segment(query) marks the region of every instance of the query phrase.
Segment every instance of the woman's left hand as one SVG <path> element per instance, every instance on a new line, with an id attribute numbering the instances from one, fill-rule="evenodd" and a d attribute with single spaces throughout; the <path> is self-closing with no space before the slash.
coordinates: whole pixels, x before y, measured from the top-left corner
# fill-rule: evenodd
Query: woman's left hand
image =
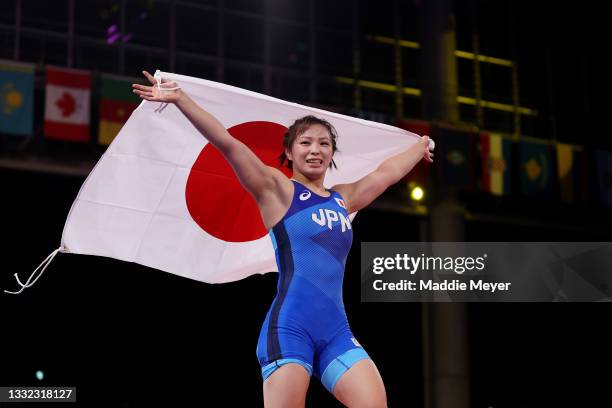
<path id="1" fill-rule="evenodd" d="M 424 149 L 423 158 L 427 161 L 431 163 L 433 163 L 433 159 L 434 155 L 432 151 L 429 149 L 430 141 L 429 137 L 428 135 L 424 135 L 419 142 L 420 143 L 421 143 Z"/>

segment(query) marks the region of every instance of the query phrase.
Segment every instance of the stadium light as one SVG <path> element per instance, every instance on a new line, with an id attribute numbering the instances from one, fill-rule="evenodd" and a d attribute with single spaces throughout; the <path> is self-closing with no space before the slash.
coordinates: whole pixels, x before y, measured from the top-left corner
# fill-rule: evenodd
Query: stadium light
<path id="1" fill-rule="evenodd" d="M 409 192 L 410 194 L 410 198 L 414 201 L 418 201 L 416 202 L 422 201 L 425 195 L 425 192 L 422 187 L 415 183 L 416 182 L 411 182 L 408 185 Z"/>

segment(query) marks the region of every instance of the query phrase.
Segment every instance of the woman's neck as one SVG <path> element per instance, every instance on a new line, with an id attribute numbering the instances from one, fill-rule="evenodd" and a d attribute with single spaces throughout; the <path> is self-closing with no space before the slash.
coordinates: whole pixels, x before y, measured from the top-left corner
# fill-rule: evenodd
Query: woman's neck
<path id="1" fill-rule="evenodd" d="M 323 178 L 315 179 L 310 179 L 302 174 L 300 173 L 294 172 L 292 178 L 310 189 L 316 193 L 323 193 L 323 194 L 327 192 L 323 184 Z"/>

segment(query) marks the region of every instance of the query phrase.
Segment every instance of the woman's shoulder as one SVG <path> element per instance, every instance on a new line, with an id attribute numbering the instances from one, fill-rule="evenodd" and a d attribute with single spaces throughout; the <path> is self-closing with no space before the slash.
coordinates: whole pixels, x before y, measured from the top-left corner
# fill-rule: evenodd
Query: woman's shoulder
<path id="1" fill-rule="evenodd" d="M 335 192 L 340 195 L 344 197 L 348 192 L 349 190 L 349 185 L 347 184 L 338 184 L 333 186 L 328 190 L 331 192 Z"/>
<path id="2" fill-rule="evenodd" d="M 270 166 L 268 166 L 269 170 L 270 170 L 270 174 L 275 184 L 283 187 L 292 189 L 293 184 L 291 180 L 287 175 L 277 168 Z"/>

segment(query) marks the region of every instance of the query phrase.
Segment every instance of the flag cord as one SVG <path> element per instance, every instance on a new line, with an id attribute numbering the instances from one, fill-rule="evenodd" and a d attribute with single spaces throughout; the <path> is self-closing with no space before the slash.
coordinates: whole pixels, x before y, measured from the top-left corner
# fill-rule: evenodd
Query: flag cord
<path id="1" fill-rule="evenodd" d="M 31 274 L 26 281 L 24 285 L 19 278 L 17 273 L 14 274 L 17 282 L 21 287 L 19 291 L 15 292 L 4 290 L 5 293 L 14 294 L 20 294 L 24 289 L 32 286 L 42 275 L 45 270 L 49 265 L 57 254 L 59 252 L 65 248 L 62 245 L 45 258 L 45 259 Z M 40 271 L 36 277 L 36 274 L 40 268 Z"/>

